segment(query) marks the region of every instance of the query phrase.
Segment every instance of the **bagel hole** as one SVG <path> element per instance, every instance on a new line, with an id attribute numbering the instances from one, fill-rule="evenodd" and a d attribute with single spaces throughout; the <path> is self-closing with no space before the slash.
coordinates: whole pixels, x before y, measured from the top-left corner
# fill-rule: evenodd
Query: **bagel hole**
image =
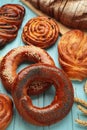
<path id="1" fill-rule="evenodd" d="M 16 71 L 18 74 L 21 70 L 30 65 L 34 63 L 33 62 L 29 62 L 25 61 L 19 65 L 18 66 Z"/>
<path id="2" fill-rule="evenodd" d="M 55 94 L 55 88 L 52 84 L 46 91 L 41 94 L 34 96 L 35 95 L 31 96 L 30 96 L 33 104 L 34 106 L 42 108 L 43 107 L 45 107 L 51 104 L 54 98 Z"/>

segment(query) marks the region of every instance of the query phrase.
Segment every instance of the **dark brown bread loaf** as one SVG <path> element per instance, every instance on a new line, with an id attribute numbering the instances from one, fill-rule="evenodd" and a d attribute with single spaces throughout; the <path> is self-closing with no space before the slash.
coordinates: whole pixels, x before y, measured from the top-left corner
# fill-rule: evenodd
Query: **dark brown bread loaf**
<path id="1" fill-rule="evenodd" d="M 35 7 L 37 8 L 48 15 L 55 18 L 55 19 L 59 21 L 63 24 L 71 28 L 81 29 L 83 30 L 87 30 L 87 1 L 85 0 L 26 0 L 29 2 Z"/>

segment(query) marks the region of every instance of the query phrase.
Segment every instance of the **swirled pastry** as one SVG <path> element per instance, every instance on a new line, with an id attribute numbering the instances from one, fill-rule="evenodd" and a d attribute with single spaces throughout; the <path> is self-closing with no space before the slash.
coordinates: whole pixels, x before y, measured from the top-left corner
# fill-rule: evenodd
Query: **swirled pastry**
<path id="1" fill-rule="evenodd" d="M 34 18 L 33 18 L 27 22 L 23 29 L 22 38 L 24 42 L 25 43 L 29 45 L 32 45 L 30 44 L 43 48 L 47 48 L 54 44 L 56 41 L 58 37 L 59 29 L 57 24 L 52 18 L 46 17 L 36 17 Z"/>
<path id="2" fill-rule="evenodd" d="M 0 94 L 0 130 L 5 130 L 7 126 L 8 126 L 12 119 L 13 113 L 13 105 L 12 101 L 8 96 L 4 94 Z"/>
<path id="3" fill-rule="evenodd" d="M 6 22 L 12 25 L 15 25 L 19 28 L 23 19 L 25 12 L 25 11 L 24 7 L 18 4 L 7 4 L 3 5 L 0 9 L 0 18 L 1 18 Z"/>
<path id="4" fill-rule="evenodd" d="M 59 62 L 63 69 L 68 75 L 71 79 L 78 80 L 82 80 L 87 77 L 87 35 L 83 32 L 79 30 L 73 30 L 71 31 L 70 31 L 63 35 L 58 45 L 59 58 Z"/>
<path id="5" fill-rule="evenodd" d="M 15 4 L 5 4 L 7 5 L 3 5 L 0 9 L 0 47 L 1 47 L 9 42 L 10 42 L 16 38 L 18 31 L 19 28 L 22 22 L 25 12 L 24 6 L 23 8 L 21 5 Z"/>

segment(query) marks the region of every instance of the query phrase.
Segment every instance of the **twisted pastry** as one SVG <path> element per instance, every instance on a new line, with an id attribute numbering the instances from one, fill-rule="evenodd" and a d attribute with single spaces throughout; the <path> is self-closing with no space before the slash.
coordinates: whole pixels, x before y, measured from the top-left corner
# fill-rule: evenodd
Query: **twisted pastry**
<path id="1" fill-rule="evenodd" d="M 4 56 L 1 62 L 1 79 L 4 86 L 10 93 L 12 88 L 13 82 L 14 80 L 17 75 L 16 70 L 19 64 L 20 64 L 25 61 L 35 62 L 39 62 L 49 64 L 54 66 L 55 64 L 53 60 L 45 50 L 38 48 L 40 47 L 30 46 L 23 46 L 16 48 L 7 53 L 6 56 Z M 49 87 L 48 83 L 47 83 L 43 81 L 43 83 L 37 82 L 39 83 L 35 83 L 37 81 L 36 79 L 34 83 L 33 82 L 32 85 L 30 87 L 29 93 L 32 94 L 37 94 L 42 92 L 48 88 Z M 36 89 L 35 87 L 36 84 Z"/>
<path id="2" fill-rule="evenodd" d="M 7 23 L 2 19 L 0 19 L 0 47 L 6 44 L 6 43 L 11 41 L 15 39 L 17 35 L 18 29 L 15 25 L 11 25 Z"/>
<path id="3" fill-rule="evenodd" d="M 71 79 L 76 80 L 82 80 L 87 77 L 87 37 L 82 31 L 78 30 L 73 30 L 71 31 L 70 31 L 63 35 L 58 45 L 59 58 L 59 62 L 63 69 L 68 75 Z"/>
<path id="4" fill-rule="evenodd" d="M 23 19 L 25 12 L 25 11 L 24 7 L 18 4 L 7 4 L 3 5 L 0 9 L 0 16 L 3 20 L 4 18 L 4 21 L 12 25 L 15 25 L 19 28 Z"/>
<path id="5" fill-rule="evenodd" d="M 7 5 L 3 5 L 0 9 L 0 47 L 1 47 L 11 41 L 15 39 L 17 35 L 18 30 L 22 22 L 25 12 L 24 6 L 23 8 L 21 5 L 15 4 L 5 4 Z"/>
<path id="6" fill-rule="evenodd" d="M 13 110 L 13 106 L 12 101 L 9 97 L 4 94 L 0 94 L 0 130 L 5 130 L 7 126 L 8 126 L 12 119 L 13 112 L 12 108 Z"/>
<path id="7" fill-rule="evenodd" d="M 72 106 L 73 102 L 73 89 L 72 85 L 70 81 L 66 75 L 63 71 L 53 66 L 52 66 L 45 64 L 39 64 L 32 65 L 24 69 L 19 73 L 14 82 L 13 87 L 12 95 L 14 100 L 14 102 L 19 113 L 24 119 L 30 123 L 37 125 L 44 125 L 42 126 L 50 125 L 59 121 L 65 117 L 69 112 Z M 54 85 L 56 92 L 54 99 L 51 104 L 45 107 L 41 108 L 39 108 L 35 106 L 33 106 L 32 101 L 28 94 L 27 93 L 28 87 L 36 78 L 38 82 L 39 81 L 42 81 L 49 82 L 53 84 L 55 84 Z"/>
<path id="8" fill-rule="evenodd" d="M 33 45 L 43 48 L 47 48 L 54 44 L 56 41 L 58 37 L 59 29 L 57 24 L 52 18 L 46 17 L 35 17 L 37 18 L 33 18 L 27 22 L 23 29 L 22 38 L 24 42 L 25 43 L 29 45 L 33 44 Z"/>

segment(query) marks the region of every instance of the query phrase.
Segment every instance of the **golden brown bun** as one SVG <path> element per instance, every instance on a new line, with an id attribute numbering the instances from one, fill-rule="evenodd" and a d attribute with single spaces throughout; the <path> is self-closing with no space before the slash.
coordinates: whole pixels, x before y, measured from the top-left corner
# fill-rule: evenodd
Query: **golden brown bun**
<path id="1" fill-rule="evenodd" d="M 23 29 L 22 38 L 24 42 L 25 43 L 29 45 L 34 45 L 38 47 L 45 48 L 47 48 L 54 44 L 55 44 L 55 43 L 57 39 L 59 34 L 58 35 L 59 31 L 59 28 L 57 24 L 52 18 L 43 16 L 41 17 L 42 16 L 33 18 L 27 22 Z"/>
<path id="2" fill-rule="evenodd" d="M 58 45 L 59 61 L 60 64 L 64 71 L 66 72 L 70 79 L 77 80 L 82 80 L 87 77 L 87 35 L 83 34 L 85 33 L 79 30 L 73 30 L 71 31 L 70 31 L 63 35 L 60 40 Z"/>
<path id="3" fill-rule="evenodd" d="M 13 112 L 13 105 L 12 101 L 7 95 L 3 94 L 0 93 L 0 130 L 5 130 L 11 121 L 12 120 Z"/>

